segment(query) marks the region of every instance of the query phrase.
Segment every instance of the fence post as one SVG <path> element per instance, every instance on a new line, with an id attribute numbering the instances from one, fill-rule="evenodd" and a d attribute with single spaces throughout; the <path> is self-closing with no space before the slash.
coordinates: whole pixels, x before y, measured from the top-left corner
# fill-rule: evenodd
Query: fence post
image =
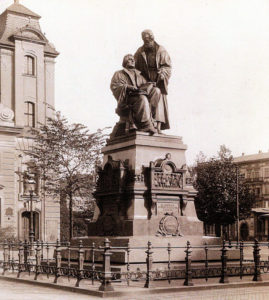
<path id="1" fill-rule="evenodd" d="M 71 257 L 70 257 L 71 255 L 70 242 L 67 242 L 67 246 L 68 258 L 68 281 L 70 281 L 71 269 L 70 271 L 71 267 Z"/>
<path id="2" fill-rule="evenodd" d="M 6 242 L 8 243 L 8 267 L 10 271 L 11 263 L 11 242 L 10 241 Z"/>
<path id="3" fill-rule="evenodd" d="M 55 249 L 56 255 L 56 261 L 55 272 L 55 276 L 54 283 L 57 283 L 59 278 L 61 275 L 60 271 L 61 267 L 61 255 L 60 244 L 59 239 L 57 239 L 56 246 L 56 251 Z"/>
<path id="4" fill-rule="evenodd" d="M 41 249 L 39 241 L 37 241 L 36 246 L 36 261 L 35 272 L 35 276 L 34 280 L 37 280 L 38 276 L 41 272 Z"/>
<path id="5" fill-rule="evenodd" d="M 171 284 L 171 245 L 169 242 L 167 247 L 168 257 L 168 283 Z"/>
<path id="6" fill-rule="evenodd" d="M 82 240 L 79 241 L 78 259 L 78 265 L 77 276 L 76 287 L 80 287 L 79 286 L 80 281 L 83 279 L 83 273 L 84 257 L 84 253 Z"/>
<path id="7" fill-rule="evenodd" d="M 50 267 L 48 266 L 50 266 L 49 255 L 49 243 L 47 242 L 46 250 L 47 254 L 46 252 L 47 258 L 47 278 L 49 278 L 50 271 Z"/>
<path id="8" fill-rule="evenodd" d="M 147 254 L 146 263 L 147 267 L 146 280 L 144 287 L 147 288 L 151 287 L 150 286 L 150 282 L 151 274 L 150 274 L 152 270 L 153 260 L 152 253 L 153 255 L 152 247 L 152 243 L 149 241 L 148 241 L 146 253 Z"/>
<path id="9" fill-rule="evenodd" d="M 229 283 L 228 277 L 227 274 L 227 250 L 225 242 L 225 240 L 223 240 L 223 243 L 221 251 L 222 252 L 221 257 L 221 265 L 222 263 L 221 272 L 221 277 L 219 283 Z"/>
<path id="10" fill-rule="evenodd" d="M 191 248 L 190 243 L 191 242 L 187 241 L 187 246 L 185 251 L 184 252 L 186 253 L 185 262 L 185 278 L 184 285 L 187 286 L 192 286 L 194 285 L 192 281 L 191 261 Z"/>
<path id="11" fill-rule="evenodd" d="M 102 282 L 100 288 L 99 286 L 99 291 L 114 291 L 114 289 L 112 285 L 111 284 L 111 277 L 112 279 L 111 272 L 111 266 L 110 262 L 112 253 L 110 251 L 111 247 L 110 246 L 110 241 L 106 238 L 104 242 L 104 247 L 100 247 L 100 249 L 103 249 L 103 259 L 102 278 Z"/>
<path id="12" fill-rule="evenodd" d="M 24 257 L 24 249 L 22 241 L 20 241 L 19 244 L 19 251 L 18 256 L 19 260 L 18 265 L 18 271 L 17 278 L 21 277 L 20 276 L 20 272 L 21 273 L 23 269 Z"/>
<path id="13" fill-rule="evenodd" d="M 92 245 L 91 250 L 92 248 L 92 253 L 91 251 L 92 257 L 91 255 L 92 259 L 92 285 L 94 285 L 95 273 L 95 244 L 93 241 Z"/>
<path id="14" fill-rule="evenodd" d="M 3 276 L 8 269 L 9 253 L 9 249 L 8 244 L 6 239 L 4 242 L 4 246 L 3 259 L 4 257 L 3 264 L 3 274 L 2 272 Z"/>
<path id="15" fill-rule="evenodd" d="M 253 281 L 262 281 L 260 266 L 260 252 L 259 243 L 257 239 L 255 239 L 253 248 L 254 266 L 254 274 Z"/>
<path id="16" fill-rule="evenodd" d="M 43 261 L 44 257 L 44 252 L 43 254 L 44 250 L 44 243 L 42 239 L 41 242 L 41 263 Z"/>
<path id="17" fill-rule="evenodd" d="M 15 244 L 13 240 L 11 243 L 11 263 L 12 273 L 14 273 L 15 263 L 14 256 L 14 252 Z"/>
<path id="18" fill-rule="evenodd" d="M 126 253 L 127 253 L 127 284 L 129 287 L 130 283 L 130 251 L 131 251 L 130 247 L 130 243 L 128 242 Z"/>
<path id="19" fill-rule="evenodd" d="M 24 246 L 23 254 L 24 252 L 24 261 L 25 271 L 28 271 L 30 276 L 30 267 L 28 263 L 28 256 L 29 252 L 28 245 L 27 241 L 25 240 L 24 244 L 23 248 Z"/>
<path id="20" fill-rule="evenodd" d="M 243 250 L 244 252 L 243 248 L 244 250 L 244 245 L 243 241 L 240 241 L 239 247 L 240 251 L 240 279 L 242 279 L 243 275 L 243 266 L 244 254 Z"/>
<path id="21" fill-rule="evenodd" d="M 205 254 L 205 276 L 206 282 L 208 281 L 209 269 L 208 254 L 208 246 L 206 242 L 205 244 L 205 248 L 204 246 Z"/>

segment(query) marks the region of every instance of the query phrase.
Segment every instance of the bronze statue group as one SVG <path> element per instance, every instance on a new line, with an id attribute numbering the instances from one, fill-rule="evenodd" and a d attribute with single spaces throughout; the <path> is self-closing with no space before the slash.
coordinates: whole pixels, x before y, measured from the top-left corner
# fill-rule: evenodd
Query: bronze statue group
<path id="1" fill-rule="evenodd" d="M 127 133 L 135 130 L 149 132 L 150 134 L 161 133 L 161 130 L 169 129 L 168 107 L 167 103 L 168 85 L 169 79 L 171 75 L 171 61 L 169 55 L 163 46 L 156 43 L 152 31 L 145 29 L 142 33 L 142 37 L 144 44 L 136 51 L 135 55 L 129 54 L 125 55 L 122 63 L 123 69 L 114 73 L 112 78 L 110 87 L 117 102 L 117 106 L 116 113 L 120 116 L 120 120 L 113 129 L 112 137 L 119 135 L 120 128 L 124 128 L 124 132 Z"/>

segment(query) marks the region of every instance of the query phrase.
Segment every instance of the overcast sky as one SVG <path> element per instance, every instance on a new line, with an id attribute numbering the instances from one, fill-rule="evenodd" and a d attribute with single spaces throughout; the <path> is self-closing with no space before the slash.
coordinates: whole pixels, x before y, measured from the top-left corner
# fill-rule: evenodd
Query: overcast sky
<path id="1" fill-rule="evenodd" d="M 56 108 L 72 122 L 80 122 L 88 126 L 92 131 L 107 126 L 113 126 L 118 119 L 115 113 L 116 104 L 109 87 L 111 78 L 114 72 L 120 69 L 123 56 L 128 53 L 134 53 L 138 47 L 142 45 L 141 30 L 152 29 L 157 42 L 165 47 L 171 56 L 173 67 L 169 88 L 168 99 L 171 129 L 164 133 L 182 136 L 184 143 L 188 145 L 187 157 L 188 163 L 192 163 L 199 151 L 203 151 L 207 156 L 215 155 L 222 143 L 231 149 L 234 156 L 256 153 L 261 150 L 267 153 L 269 146 L 269 0 L 141 0 L 20 0 L 20 3 L 42 16 L 40 21 L 42 30 L 60 53 L 56 66 L 56 92 L 55 96 Z M 13 0 L 0 0 L 0 8 L 1 12 L 8 6 L 12 4 Z"/>

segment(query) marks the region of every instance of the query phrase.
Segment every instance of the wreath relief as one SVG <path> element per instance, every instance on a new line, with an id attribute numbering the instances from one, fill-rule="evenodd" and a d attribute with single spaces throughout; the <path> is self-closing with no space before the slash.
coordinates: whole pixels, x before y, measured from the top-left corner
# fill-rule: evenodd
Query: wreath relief
<path id="1" fill-rule="evenodd" d="M 177 217 L 172 214 L 174 213 L 165 213 L 165 214 L 160 221 L 159 226 L 159 228 L 156 235 L 169 236 L 182 236 L 181 232 L 180 234 L 179 222 Z"/>

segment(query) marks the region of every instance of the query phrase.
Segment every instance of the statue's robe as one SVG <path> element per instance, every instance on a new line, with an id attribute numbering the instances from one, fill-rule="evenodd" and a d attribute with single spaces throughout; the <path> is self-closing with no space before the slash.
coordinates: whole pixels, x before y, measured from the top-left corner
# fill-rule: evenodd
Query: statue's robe
<path id="1" fill-rule="evenodd" d="M 161 122 L 161 129 L 169 129 L 170 127 L 169 123 L 168 110 L 167 96 L 168 92 L 168 85 L 169 79 L 171 75 L 171 69 L 172 69 L 170 57 L 168 53 L 163 46 L 161 46 L 155 43 L 154 51 L 155 55 L 155 66 L 153 67 L 149 66 L 147 59 L 148 55 L 145 50 L 144 46 L 140 47 L 134 55 L 135 59 L 135 64 L 136 68 L 140 71 L 142 76 L 149 82 L 156 82 L 156 86 L 160 89 L 162 96 L 158 106 L 156 110 L 156 113 L 154 117 L 157 121 Z M 161 80 L 159 77 L 161 73 L 165 79 Z"/>
<path id="2" fill-rule="evenodd" d="M 130 70 L 125 68 L 124 69 L 116 72 L 115 73 L 112 78 L 110 87 L 114 96 L 116 99 L 118 104 L 117 107 L 116 112 L 121 118 L 121 122 L 127 121 L 131 123 L 133 122 L 135 126 L 138 130 L 147 131 L 154 131 L 153 121 L 151 113 L 150 102 L 154 103 L 158 103 L 161 96 L 159 89 L 152 87 L 148 95 L 140 94 L 133 94 L 133 95 L 129 93 L 128 86 L 133 86 L 137 88 L 141 87 L 147 83 L 146 79 L 144 78 L 138 70 L 134 69 Z"/>

